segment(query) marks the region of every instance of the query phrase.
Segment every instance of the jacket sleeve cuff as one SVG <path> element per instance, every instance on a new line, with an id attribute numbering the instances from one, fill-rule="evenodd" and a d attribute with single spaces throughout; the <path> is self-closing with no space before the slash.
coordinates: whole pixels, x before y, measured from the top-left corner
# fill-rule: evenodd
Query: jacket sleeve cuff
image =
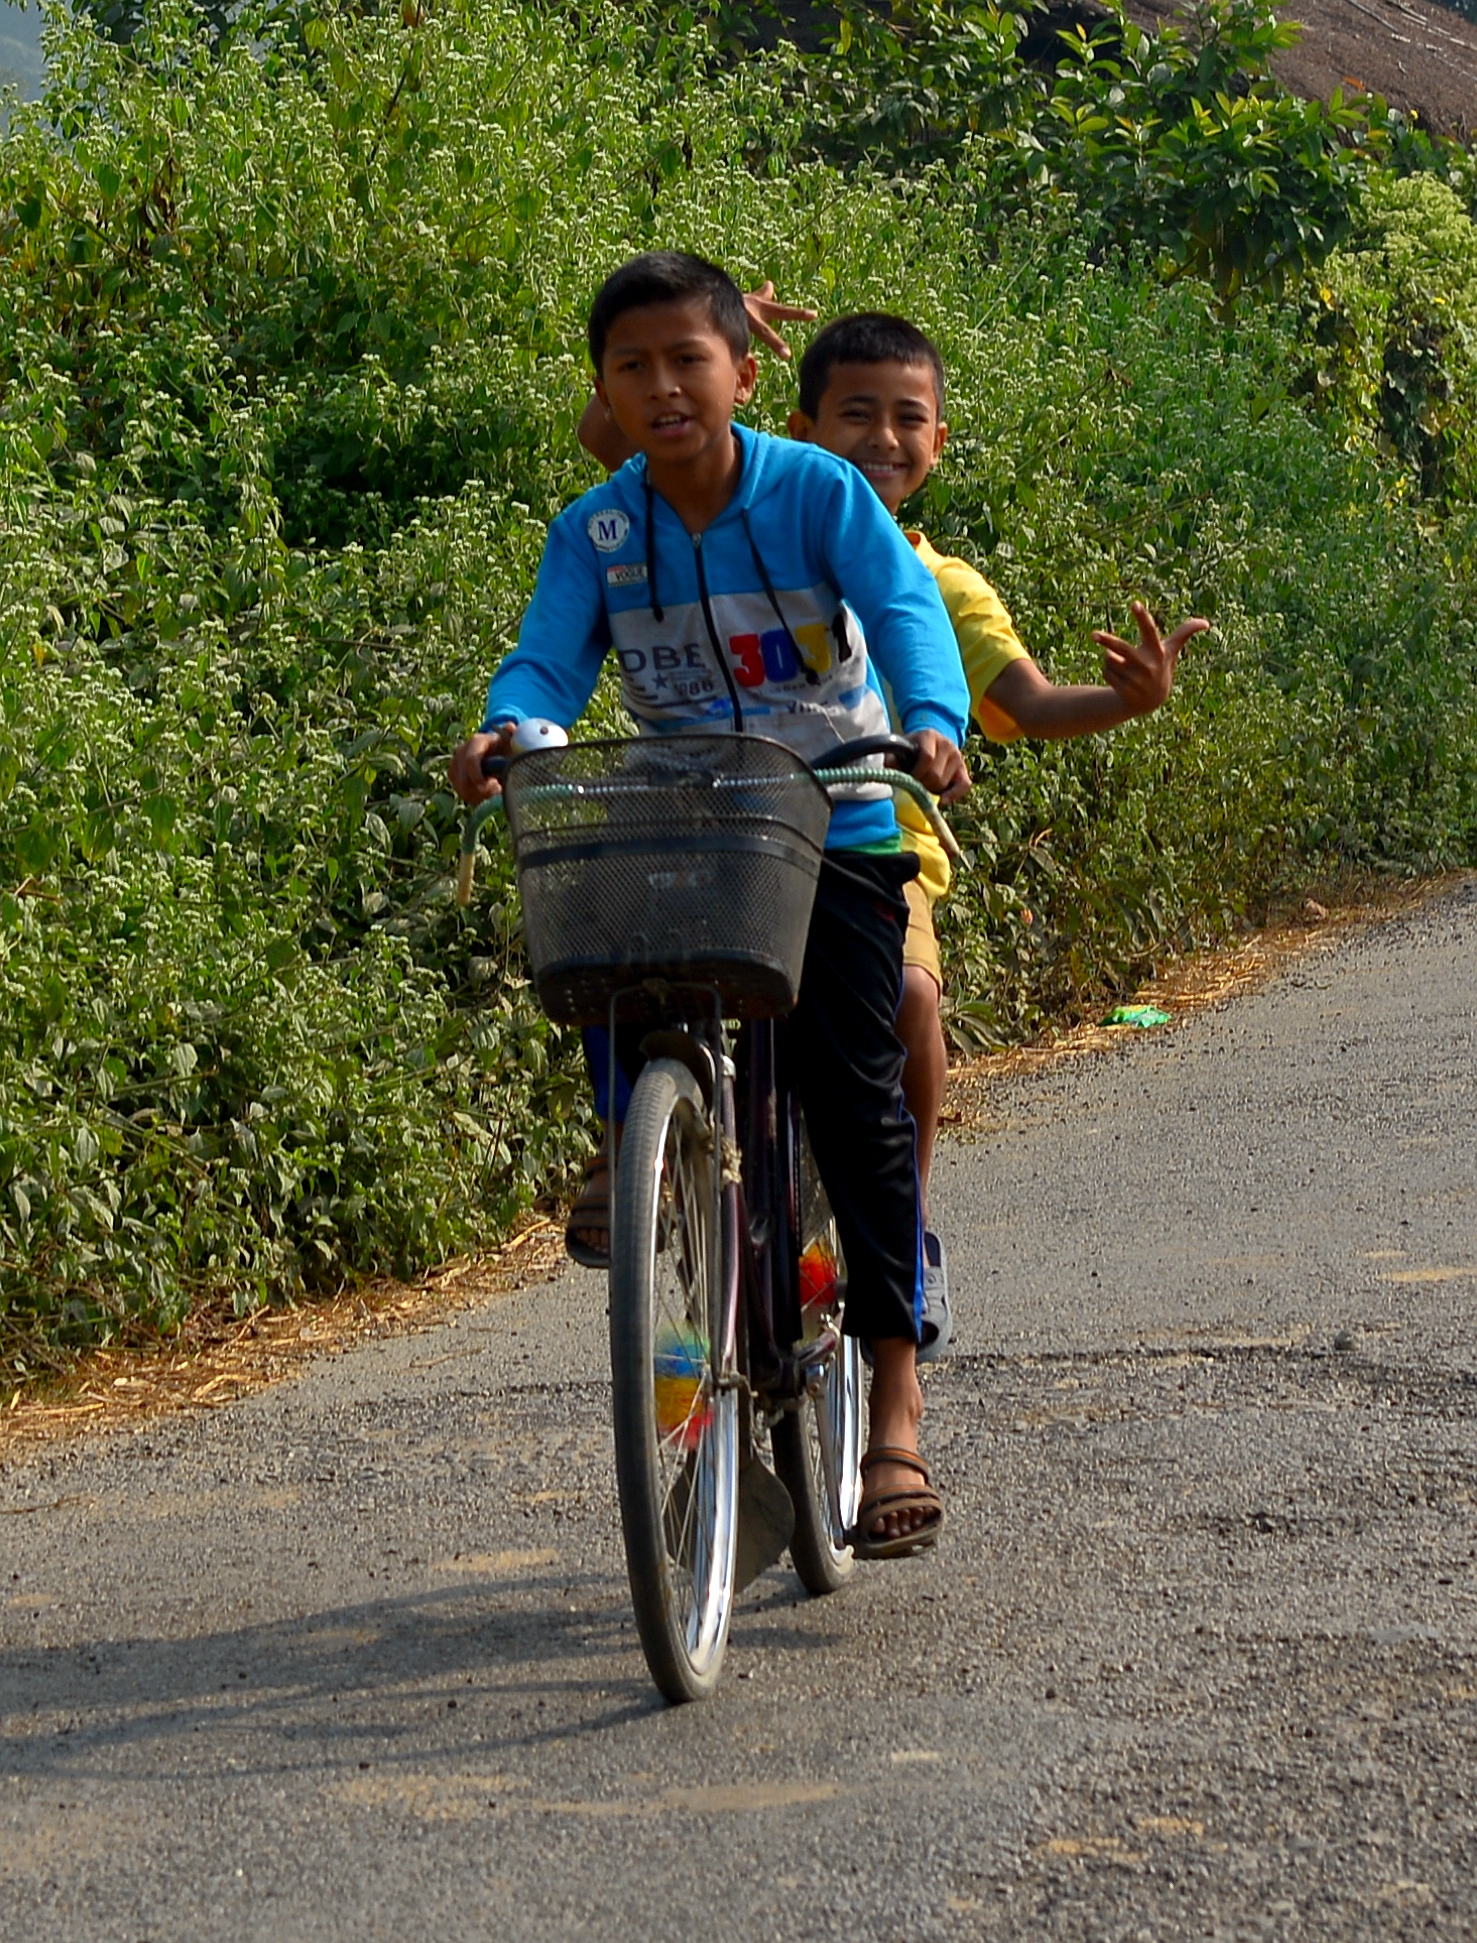
<path id="1" fill-rule="evenodd" d="M 904 729 L 907 734 L 926 729 L 932 730 L 946 737 L 957 746 L 962 743 L 964 736 L 963 724 L 946 713 L 928 704 L 912 706 L 906 713 L 904 720 Z"/>
<path id="2" fill-rule="evenodd" d="M 490 704 L 479 729 L 479 733 L 494 733 L 504 722 L 512 722 L 516 726 L 527 718 L 527 711 L 515 706 L 499 705 L 495 710 Z"/>

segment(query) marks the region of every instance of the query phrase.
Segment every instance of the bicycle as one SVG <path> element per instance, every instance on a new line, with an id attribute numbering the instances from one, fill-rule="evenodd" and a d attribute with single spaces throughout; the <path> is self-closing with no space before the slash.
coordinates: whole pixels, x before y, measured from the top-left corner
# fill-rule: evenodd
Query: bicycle
<path id="1" fill-rule="evenodd" d="M 914 795 L 954 856 L 960 852 L 927 790 L 902 769 L 867 766 L 879 756 L 910 766 L 919 751 L 902 736 L 877 736 L 842 745 L 813 770 L 781 744 L 752 736 L 690 734 L 548 747 L 483 764 L 503 781 L 503 795 L 469 813 L 463 835 L 462 901 L 466 903 L 479 830 L 501 801 L 509 818 L 536 990 L 551 1019 L 609 1026 L 612 1101 L 619 1047 L 640 1031 L 641 1065 L 617 1153 L 611 1140 L 609 1315 L 617 1487 L 637 1630 L 655 1685 L 673 1703 L 705 1697 L 717 1683 L 737 1591 L 788 1550 L 800 1581 L 813 1596 L 834 1592 L 850 1577 L 863 1445 L 861 1343 L 844 1333 L 845 1270 L 834 1226 L 807 1153 L 798 1101 L 779 1060 L 776 1023 L 794 1004 L 833 790 L 890 787 Z"/>

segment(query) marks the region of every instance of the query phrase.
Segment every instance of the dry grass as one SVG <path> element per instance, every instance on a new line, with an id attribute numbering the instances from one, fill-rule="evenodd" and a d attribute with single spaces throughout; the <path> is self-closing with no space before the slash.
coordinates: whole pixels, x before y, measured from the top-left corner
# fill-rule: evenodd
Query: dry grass
<path id="1" fill-rule="evenodd" d="M 530 1217 L 507 1243 L 483 1257 L 451 1261 L 412 1285 L 384 1279 L 313 1305 L 261 1311 L 239 1320 L 225 1302 L 195 1310 L 177 1334 L 81 1353 L 69 1364 L 38 1379 L 32 1389 L 16 1389 L 0 1413 L 0 1462 L 24 1443 L 85 1430 L 113 1428 L 184 1409 L 217 1407 L 289 1377 L 314 1355 L 340 1351 L 361 1340 L 423 1328 L 447 1316 L 549 1276 L 563 1261 L 562 1224 L 540 1216 Z"/>
<path id="2" fill-rule="evenodd" d="M 262 1311 L 242 1321 L 224 1304 L 197 1309 L 177 1334 L 87 1352 L 15 1392 L 0 1410 L 0 1459 L 37 1440 L 123 1426 L 184 1409 L 217 1407 L 289 1377 L 314 1355 L 339 1352 L 359 1341 L 429 1327 L 447 1315 L 550 1277 L 564 1261 L 561 1219 L 532 1215 L 506 1244 L 484 1256 L 448 1262 L 413 1285 L 384 1280 L 307 1307 Z M 1294 958 L 1333 945 L 1350 931 L 1415 909 L 1460 879 L 1446 877 L 1414 883 L 1345 886 L 1273 915 L 1267 926 L 1235 947 L 1173 960 L 1133 996 L 1183 1018 L 1263 985 Z M 1070 1058 L 1124 1049 L 1143 1034 L 1084 1022 L 1036 1043 L 970 1061 L 951 1072 L 944 1124 L 966 1133 L 998 1124 L 990 1099 L 994 1084 Z"/>

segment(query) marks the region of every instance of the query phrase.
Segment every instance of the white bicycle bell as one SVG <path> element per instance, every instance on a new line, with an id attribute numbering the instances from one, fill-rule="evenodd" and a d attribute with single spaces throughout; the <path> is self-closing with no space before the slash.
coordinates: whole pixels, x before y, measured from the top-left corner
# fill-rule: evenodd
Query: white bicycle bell
<path id="1" fill-rule="evenodd" d="M 568 745 L 569 737 L 565 730 L 553 721 L 541 718 L 527 718 L 517 725 L 511 737 L 511 749 L 514 754 L 522 754 L 537 750 L 560 748 Z"/>

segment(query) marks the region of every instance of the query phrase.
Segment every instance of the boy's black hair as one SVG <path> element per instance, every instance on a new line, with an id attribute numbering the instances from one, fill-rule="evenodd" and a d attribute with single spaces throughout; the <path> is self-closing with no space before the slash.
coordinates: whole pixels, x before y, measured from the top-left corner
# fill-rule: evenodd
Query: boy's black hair
<path id="1" fill-rule="evenodd" d="M 594 370 L 599 375 L 609 331 L 617 319 L 628 310 L 647 305 L 699 297 L 707 300 L 712 323 L 738 358 L 748 353 L 751 327 L 741 291 L 723 269 L 697 256 L 673 251 L 648 252 L 624 263 L 603 283 L 592 304 L 588 327 L 588 344 Z"/>
<path id="2" fill-rule="evenodd" d="M 799 369 L 799 409 L 807 418 L 816 419 L 834 366 L 839 363 L 876 364 L 895 362 L 910 366 L 928 366 L 932 372 L 938 408 L 942 413 L 944 394 L 944 369 L 939 351 L 926 335 L 903 317 L 882 313 L 858 313 L 833 320 L 820 331 L 803 354 Z"/>

